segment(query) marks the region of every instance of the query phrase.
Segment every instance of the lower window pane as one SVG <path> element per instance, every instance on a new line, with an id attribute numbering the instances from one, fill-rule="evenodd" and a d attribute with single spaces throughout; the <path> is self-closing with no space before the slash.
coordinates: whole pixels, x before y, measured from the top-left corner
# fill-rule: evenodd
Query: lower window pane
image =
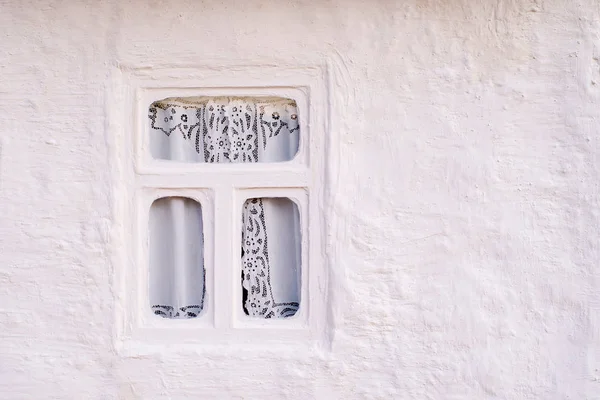
<path id="1" fill-rule="evenodd" d="M 253 198 L 246 201 L 243 207 L 242 234 L 242 288 L 243 295 L 242 304 L 244 312 L 251 317 L 266 318 L 284 318 L 294 316 L 300 305 L 301 247 L 301 236 L 299 212 L 296 204 L 288 198 Z"/>
<path id="2" fill-rule="evenodd" d="M 202 212 L 200 204 L 192 199 L 180 197 L 167 197 L 155 200 L 150 209 L 149 232 L 149 255 L 150 259 L 149 284 L 150 305 L 155 314 L 167 318 L 193 318 L 198 316 L 203 308 L 205 289 Z"/>

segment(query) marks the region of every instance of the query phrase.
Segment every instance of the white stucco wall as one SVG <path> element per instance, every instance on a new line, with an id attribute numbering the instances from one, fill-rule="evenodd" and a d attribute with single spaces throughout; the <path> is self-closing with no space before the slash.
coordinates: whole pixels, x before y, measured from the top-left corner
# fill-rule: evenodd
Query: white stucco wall
<path id="1" fill-rule="evenodd" d="M 600 138 L 598 134 L 600 81 L 600 4 L 593 0 L 265 1 L 4 1 L 0 10 L 0 399 L 259 399 L 600 399 L 600 274 Z M 327 256 L 332 268 L 331 346 L 298 355 L 264 351 L 198 353 L 182 351 L 123 358 L 113 349 L 115 332 L 113 274 L 114 227 L 119 215 L 114 211 L 114 139 L 106 116 L 110 101 L 109 78 L 119 65 L 154 66 L 207 65 L 328 65 L 331 69 L 330 103 L 331 135 L 328 170 L 334 212 L 329 215 Z"/>

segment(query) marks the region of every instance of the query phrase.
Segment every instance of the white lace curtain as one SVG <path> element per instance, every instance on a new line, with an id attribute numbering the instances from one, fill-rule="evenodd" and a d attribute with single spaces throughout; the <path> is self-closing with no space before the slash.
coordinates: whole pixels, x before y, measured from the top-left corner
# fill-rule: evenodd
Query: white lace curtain
<path id="1" fill-rule="evenodd" d="M 236 163 L 274 162 L 291 160 L 297 152 L 299 144 L 299 126 L 296 106 L 293 101 L 279 98 L 231 98 L 197 97 L 193 98 L 171 98 L 153 103 L 149 110 L 150 148 L 153 158 L 184 162 Z M 242 242 L 240 246 L 242 273 L 240 280 L 243 290 L 243 299 L 239 299 L 247 315 L 265 318 L 282 318 L 294 315 L 299 307 L 300 260 L 301 256 L 299 214 L 296 206 L 291 200 L 282 198 L 255 198 L 245 202 L 243 209 L 235 210 L 242 219 Z M 204 271 L 204 241 L 202 235 L 202 216 L 200 205 L 191 199 L 173 197 L 159 200 L 153 204 L 150 217 L 150 297 L 155 314 L 170 318 L 189 318 L 198 316 L 203 308 L 206 295 Z M 215 265 L 214 268 L 231 268 L 231 265 Z"/>

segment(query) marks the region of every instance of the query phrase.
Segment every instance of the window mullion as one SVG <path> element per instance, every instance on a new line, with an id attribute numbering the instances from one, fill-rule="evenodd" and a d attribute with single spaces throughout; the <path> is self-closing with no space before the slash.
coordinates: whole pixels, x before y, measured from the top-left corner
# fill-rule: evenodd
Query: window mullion
<path id="1" fill-rule="evenodd" d="M 214 283 L 214 307 L 215 327 L 222 329 L 226 329 L 230 328 L 232 324 L 233 297 L 233 282 L 235 282 L 233 275 L 232 255 L 239 254 L 239 249 L 234 246 L 235 241 L 231 239 L 238 236 L 233 232 L 234 220 L 237 216 L 234 205 L 234 194 L 233 187 L 229 185 L 222 185 L 215 188 L 215 199 L 214 208 L 215 212 L 214 225 L 215 238 L 212 258 L 214 261 L 213 269 Z"/>

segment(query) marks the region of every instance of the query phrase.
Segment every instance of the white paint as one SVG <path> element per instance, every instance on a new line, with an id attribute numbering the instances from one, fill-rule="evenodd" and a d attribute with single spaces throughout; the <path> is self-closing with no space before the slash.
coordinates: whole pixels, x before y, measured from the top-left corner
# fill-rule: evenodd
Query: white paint
<path id="1" fill-rule="evenodd" d="M 168 3 L 112 0 L 105 2 L 5 2 L 1 4 L 0 99 L 2 153 L 0 163 L 0 316 L 1 326 L 0 399 L 302 398 L 519 399 L 597 399 L 600 392 L 599 309 L 600 167 L 598 125 L 600 8 L 594 2 L 551 0 L 353 2 L 189 2 L 174 0 Z M 122 195 L 127 181 L 119 178 L 124 158 L 118 158 L 127 134 L 114 104 L 123 101 L 118 71 L 141 66 L 151 78 L 156 70 L 200 67 L 226 73 L 233 87 L 246 86 L 236 66 L 263 65 L 265 71 L 323 66 L 327 72 L 327 176 L 323 256 L 331 267 L 328 327 L 317 326 L 331 346 L 312 346 L 304 352 L 282 351 L 280 347 L 240 350 L 239 346 L 202 350 L 177 347 L 130 357 L 117 351 L 115 339 L 123 327 L 116 323 L 121 282 L 112 278 L 121 267 L 119 232 L 124 231 L 121 211 L 130 201 Z M 173 176 L 173 186 L 182 185 L 181 171 Z"/>

